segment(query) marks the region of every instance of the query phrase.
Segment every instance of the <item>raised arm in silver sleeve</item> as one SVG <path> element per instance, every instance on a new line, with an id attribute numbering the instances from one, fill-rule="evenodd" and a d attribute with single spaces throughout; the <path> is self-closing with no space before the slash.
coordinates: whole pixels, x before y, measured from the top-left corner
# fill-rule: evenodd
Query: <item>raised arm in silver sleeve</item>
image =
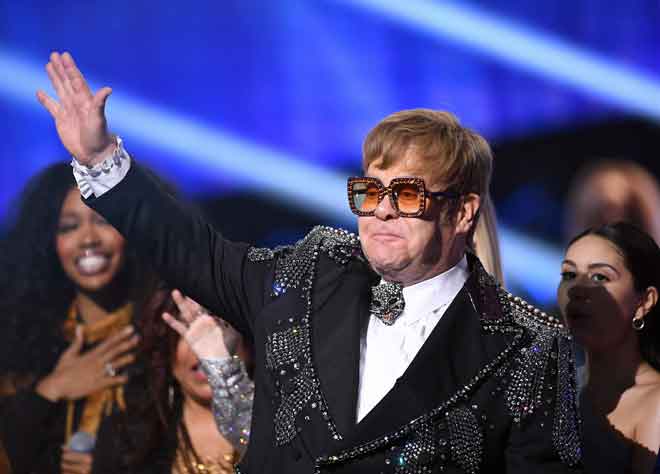
<path id="1" fill-rule="evenodd" d="M 213 392 L 212 408 L 218 429 L 221 433 L 234 447 L 242 456 L 249 440 L 254 390 L 254 383 L 248 376 L 244 362 L 236 356 L 219 359 L 201 359 L 201 366 L 207 376 Z"/>

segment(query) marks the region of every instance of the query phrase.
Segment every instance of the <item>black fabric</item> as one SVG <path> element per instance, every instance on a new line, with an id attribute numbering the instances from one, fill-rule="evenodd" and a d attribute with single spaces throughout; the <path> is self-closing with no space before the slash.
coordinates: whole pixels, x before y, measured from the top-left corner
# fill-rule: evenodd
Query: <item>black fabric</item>
<path id="1" fill-rule="evenodd" d="M 359 369 L 360 333 L 368 317 L 369 288 L 377 279 L 366 263 L 356 257 L 344 266 L 325 256 L 319 257 L 313 289 L 312 346 L 313 363 L 329 408 L 329 413 L 343 439 L 333 440 L 324 418 L 307 405 L 296 418 L 297 436 L 284 446 L 276 446 L 273 423 L 278 391 L 274 374 L 266 368 L 265 347 L 268 336 L 278 330 L 278 321 L 305 312 L 300 290 L 294 289 L 278 297 L 269 297 L 275 260 L 253 261 L 247 258 L 249 246 L 226 241 L 201 219 L 163 192 L 134 162 L 125 179 L 103 196 L 85 201 L 124 235 L 173 287 L 179 288 L 255 341 L 255 396 L 250 445 L 240 465 L 241 472 L 253 474 L 312 473 L 318 465 L 319 472 L 392 472 L 399 467 L 391 456 L 410 439 L 405 437 L 386 439 L 382 447 L 347 456 L 344 463 L 324 463 L 334 454 L 339 456 L 397 431 L 445 403 L 449 406 L 468 382 L 506 350 L 511 361 L 520 357 L 519 347 L 531 344 L 532 333 L 514 321 L 506 321 L 507 327 L 520 336 L 514 348 L 513 332 L 485 332 L 483 319 L 496 319 L 502 315 L 502 304 L 492 295 L 481 308 L 478 301 L 484 300 L 483 287 L 478 280 L 480 265 L 471 258 L 472 278 L 455 299 L 407 370 L 387 395 L 359 424 L 354 423 Z M 464 404 L 479 414 L 479 423 L 484 426 L 483 460 L 480 473 L 557 473 L 576 472 L 562 463 L 553 445 L 552 430 L 555 403 L 550 392 L 548 404 L 519 424 L 513 423 L 504 403 L 500 378 L 484 375 Z M 454 460 L 437 457 L 428 461 L 428 472 L 464 473 Z M 549 377 L 555 368 L 548 367 Z"/>
<path id="2" fill-rule="evenodd" d="M 66 403 L 54 403 L 42 397 L 32 390 L 26 390 L 0 400 L 0 431 L 4 446 L 14 474 L 60 474 L 61 447 L 65 441 Z"/>

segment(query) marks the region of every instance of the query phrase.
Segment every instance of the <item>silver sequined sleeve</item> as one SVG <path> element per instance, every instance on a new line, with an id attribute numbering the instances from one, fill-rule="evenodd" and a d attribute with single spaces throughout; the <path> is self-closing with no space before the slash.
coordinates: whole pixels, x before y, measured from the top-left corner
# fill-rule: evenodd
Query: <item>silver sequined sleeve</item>
<path id="1" fill-rule="evenodd" d="M 249 439 L 254 390 L 254 384 L 247 374 L 244 362 L 236 356 L 220 359 L 201 359 L 201 367 L 206 374 L 213 392 L 212 408 L 219 431 L 235 448 L 242 455 L 246 448 Z"/>

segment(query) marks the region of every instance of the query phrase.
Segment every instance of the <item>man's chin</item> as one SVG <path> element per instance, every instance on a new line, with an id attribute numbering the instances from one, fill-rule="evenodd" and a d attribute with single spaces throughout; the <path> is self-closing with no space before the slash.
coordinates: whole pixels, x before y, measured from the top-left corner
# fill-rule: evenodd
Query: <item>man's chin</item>
<path id="1" fill-rule="evenodd" d="M 401 262 L 389 260 L 382 259 L 377 259 L 371 260 L 370 258 L 370 263 L 372 267 L 380 276 L 389 280 L 396 280 L 396 276 L 406 267 Z"/>

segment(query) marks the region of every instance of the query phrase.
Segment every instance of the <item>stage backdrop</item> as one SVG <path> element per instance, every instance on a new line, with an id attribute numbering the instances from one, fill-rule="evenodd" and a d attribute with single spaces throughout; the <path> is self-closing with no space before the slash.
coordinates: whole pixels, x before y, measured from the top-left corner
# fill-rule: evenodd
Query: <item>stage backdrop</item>
<path id="1" fill-rule="evenodd" d="M 660 116 L 660 5 L 657 1 L 543 0 L 456 1 L 385 0 L 193 1 L 1 1 L 0 13 L 0 219 L 6 219 L 11 202 L 29 177 L 50 162 L 69 159 L 58 141 L 51 120 L 34 98 L 35 88 L 48 86 L 44 69 L 50 50 L 70 50 L 93 85 L 114 87 L 108 111 L 112 129 L 123 137 L 130 153 L 175 183 L 186 196 L 198 201 L 227 235 L 276 244 L 302 235 L 313 222 L 354 227 L 345 199 L 345 177 L 359 172 L 361 141 L 372 125 L 391 112 L 405 108 L 426 107 L 449 110 L 501 148 L 493 185 L 502 225 L 504 260 L 508 283 L 540 303 L 551 305 L 558 276 L 562 192 L 579 161 L 608 152 L 598 134 L 588 143 L 552 156 L 535 147 L 517 147 L 517 143 L 547 144 L 552 137 L 575 133 L 567 146 L 580 140 L 580 130 L 595 130 L 629 117 L 651 129 L 648 149 L 636 149 L 635 159 L 656 153 L 657 144 L 656 121 Z M 616 152 L 625 154 L 638 129 L 632 126 L 616 145 Z"/>

